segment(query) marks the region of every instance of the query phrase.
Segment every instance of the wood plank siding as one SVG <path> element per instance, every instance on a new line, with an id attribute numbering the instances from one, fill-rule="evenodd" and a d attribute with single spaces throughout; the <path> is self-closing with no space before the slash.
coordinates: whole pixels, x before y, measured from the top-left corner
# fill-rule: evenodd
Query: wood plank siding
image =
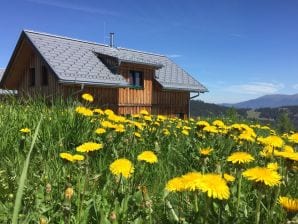
<path id="1" fill-rule="evenodd" d="M 129 82 L 129 71 L 137 71 L 141 72 L 143 76 L 142 79 L 143 86 L 140 88 L 117 88 L 97 86 L 85 86 L 82 91 L 80 85 L 63 84 L 58 82 L 56 75 L 52 73 L 50 69 L 47 67 L 48 77 L 47 85 L 43 85 L 42 76 L 43 66 L 46 66 L 42 58 L 41 58 L 31 50 L 27 48 L 25 43 L 23 49 L 27 49 L 26 55 L 29 59 L 25 60 L 24 58 L 17 63 L 16 62 L 17 68 L 13 67 L 13 71 L 19 75 L 14 77 L 14 79 L 18 78 L 18 92 L 20 96 L 45 96 L 50 99 L 58 96 L 69 97 L 76 97 L 82 93 L 85 92 L 92 94 L 95 100 L 94 105 L 100 108 L 110 108 L 118 114 L 124 115 L 129 114 L 138 114 L 142 109 L 146 109 L 149 113 L 156 114 L 161 114 L 169 116 L 176 116 L 186 118 L 188 115 L 188 106 L 190 94 L 189 92 L 177 91 L 164 91 L 158 82 L 154 80 L 155 68 L 151 66 L 143 65 L 139 65 L 128 63 L 122 63 L 118 68 L 117 73 L 122 75 Z M 30 68 L 35 68 L 35 86 L 30 86 Z M 17 80 L 11 80 L 11 82 L 17 83 Z"/>
<path id="2" fill-rule="evenodd" d="M 187 118 L 189 110 L 189 104 L 188 106 L 190 96 L 190 92 L 180 91 L 171 91 L 163 90 L 158 82 L 154 80 L 153 84 L 153 88 L 154 90 L 152 93 L 153 97 L 152 98 L 152 114 L 161 114 L 169 116 L 175 116 L 183 118 Z"/>
<path id="3" fill-rule="evenodd" d="M 140 110 L 145 109 L 151 114 L 152 96 L 152 82 L 154 73 L 154 69 L 151 67 L 132 64 L 127 63 L 123 63 L 118 70 L 119 74 L 123 75 L 126 80 L 129 81 L 129 75 L 130 71 L 137 71 L 143 74 L 142 80 L 143 79 L 143 88 L 119 88 L 118 97 L 118 103 L 119 107 L 118 112 L 120 114 L 137 114 Z"/>

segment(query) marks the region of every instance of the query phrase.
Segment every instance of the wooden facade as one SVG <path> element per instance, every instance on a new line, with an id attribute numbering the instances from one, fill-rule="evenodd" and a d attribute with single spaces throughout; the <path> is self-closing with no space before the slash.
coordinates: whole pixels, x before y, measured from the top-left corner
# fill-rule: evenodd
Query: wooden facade
<path id="1" fill-rule="evenodd" d="M 190 93 L 185 91 L 164 91 L 161 86 L 154 78 L 156 68 L 149 65 L 141 65 L 129 63 L 122 63 L 117 68 L 117 73 L 122 75 L 128 82 L 130 71 L 138 71 L 142 73 L 142 88 L 116 88 L 100 86 L 90 86 L 84 85 L 83 89 L 80 88 L 83 86 L 60 83 L 57 77 L 47 65 L 42 58 L 30 45 L 26 39 L 22 39 L 21 45 L 12 65 L 10 73 L 14 73 L 14 76 L 7 78 L 6 82 L 8 87 L 13 87 L 18 90 L 19 96 L 32 96 L 37 95 L 46 97 L 50 99 L 59 96 L 65 96 L 63 97 L 74 96 L 86 92 L 92 94 L 95 99 L 95 105 L 102 108 L 109 108 L 122 115 L 139 113 L 141 109 L 146 109 L 149 113 L 156 114 L 160 114 L 170 116 L 178 116 L 184 118 L 188 117 L 188 108 Z M 32 68 L 35 72 L 34 86 L 32 85 Z M 44 84 L 44 70 L 46 68 L 47 80 Z"/>

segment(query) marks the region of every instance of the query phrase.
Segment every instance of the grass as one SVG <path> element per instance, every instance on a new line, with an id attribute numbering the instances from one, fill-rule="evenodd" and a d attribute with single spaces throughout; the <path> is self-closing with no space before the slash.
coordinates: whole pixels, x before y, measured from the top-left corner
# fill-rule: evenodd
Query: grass
<path id="1" fill-rule="evenodd" d="M 198 125 L 196 120 L 183 120 L 143 115 L 123 119 L 113 115 L 96 113 L 92 116 L 85 116 L 74 111 L 81 103 L 75 102 L 65 102 L 58 101 L 49 106 L 42 101 L 34 101 L 21 104 L 12 98 L 8 102 L 0 103 L 0 150 L 2 157 L 0 161 L 0 223 L 151 223 L 255 223 L 258 216 L 258 223 L 285 223 L 298 217 L 292 212 L 287 212 L 277 203 L 279 195 L 297 198 L 297 162 L 280 156 L 261 157 L 259 153 L 263 150 L 264 145 L 257 141 L 257 137 L 267 137 L 274 131 L 257 126 L 251 126 L 257 135 L 253 141 L 240 140 L 241 131 L 231 128 L 235 122 L 227 118 L 223 127 L 216 123 L 216 133 L 210 133 Z M 199 189 L 192 191 L 184 190 L 173 192 L 165 190 L 168 181 L 192 171 L 199 172 L 203 174 L 216 173 L 220 175 L 227 172 L 237 178 L 228 184 L 230 195 L 226 200 L 210 197 Z M 257 166 L 265 166 L 270 162 L 278 162 L 278 172 L 282 177 L 281 184 L 271 187 L 238 177 L 246 169 Z M 109 169 L 110 164 L 121 157 L 131 161 L 134 167 L 134 172 L 130 178 L 113 175 Z M 244 151 L 250 153 L 255 158 L 254 162 L 237 165 L 227 162 L 227 157 L 234 151 Z M 89 153 L 77 153 L 76 147 L 88 141 L 103 143 L 103 148 Z M 137 160 L 137 156 L 147 149 L 157 154 L 158 162 L 153 164 Z M 86 158 L 81 161 L 70 162 L 58 156 L 63 152 L 82 155 Z M 291 145 L 296 152 L 298 147 L 285 135 L 281 137 L 284 145 Z M 208 155 L 201 155 L 198 150 L 209 147 L 215 149 Z M 96 134 L 95 130 L 100 127 L 105 129 L 106 133 Z M 23 133 L 19 130 L 26 127 L 31 129 L 31 133 Z M 92 103 L 83 103 L 87 107 L 93 107 Z M 109 121 L 112 125 L 108 128 L 104 122 Z M 239 179 L 242 179 L 239 193 Z M 284 151 L 279 146 L 276 151 Z M 210 125 L 214 120 L 208 120 Z"/>

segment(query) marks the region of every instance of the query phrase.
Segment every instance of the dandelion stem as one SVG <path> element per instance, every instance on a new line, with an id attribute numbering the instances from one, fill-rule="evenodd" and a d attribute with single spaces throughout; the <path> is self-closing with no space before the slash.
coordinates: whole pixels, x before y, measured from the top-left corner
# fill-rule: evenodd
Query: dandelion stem
<path id="1" fill-rule="evenodd" d="M 261 202 L 262 194 L 260 190 L 258 190 L 257 195 L 256 209 L 255 224 L 259 224 L 260 218 L 260 206 Z"/>
<path id="2" fill-rule="evenodd" d="M 241 193 L 242 177 L 241 172 L 237 170 L 238 181 L 237 196 L 236 212 L 238 217 L 239 217 L 239 209 L 240 199 Z"/>

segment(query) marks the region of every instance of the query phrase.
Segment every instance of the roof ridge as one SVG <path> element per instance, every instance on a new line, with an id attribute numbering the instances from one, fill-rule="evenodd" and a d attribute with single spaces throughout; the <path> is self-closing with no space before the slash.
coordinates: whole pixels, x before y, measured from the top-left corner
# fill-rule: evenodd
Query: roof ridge
<path id="1" fill-rule="evenodd" d="M 79 42 L 92 44 L 94 45 L 98 45 L 106 47 L 109 47 L 109 45 L 104 44 L 91 41 L 76 39 L 78 38 L 73 38 L 61 35 L 50 34 L 50 33 L 36 31 L 32 30 L 25 29 L 22 31 L 30 33 L 38 34 L 46 36 L 54 37 L 62 39 L 70 40 Z M 164 57 L 168 57 L 165 55 L 164 55 L 156 53 L 151 52 L 143 51 L 132 49 L 121 47 L 117 47 L 112 49 L 126 50 L 134 52 L 142 53 L 152 55 Z"/>
<path id="2" fill-rule="evenodd" d="M 164 57 L 166 57 L 168 56 L 156 53 L 151 52 L 143 51 L 132 49 L 121 47 L 117 47 L 117 49 L 126 50 L 135 52 L 147 54 L 152 55 Z"/>
<path id="3" fill-rule="evenodd" d="M 49 33 L 36 31 L 30 30 L 25 29 L 25 30 L 22 31 L 30 33 L 38 34 L 46 36 L 54 37 L 62 39 L 70 40 L 79 42 L 92 44 L 94 45 L 98 45 L 102 46 L 109 47 L 108 45 L 104 44 L 91 41 L 76 39 L 78 38 L 73 38 L 65 36 L 52 34 Z"/>

